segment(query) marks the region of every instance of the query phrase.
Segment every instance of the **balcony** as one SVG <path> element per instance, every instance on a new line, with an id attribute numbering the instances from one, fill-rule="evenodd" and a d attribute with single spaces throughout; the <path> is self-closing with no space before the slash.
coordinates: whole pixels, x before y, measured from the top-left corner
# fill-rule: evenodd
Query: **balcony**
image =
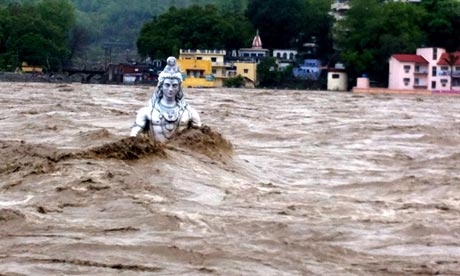
<path id="1" fill-rule="evenodd" d="M 413 86 L 415 90 L 416 89 L 427 89 L 428 86 L 427 83 L 426 83 L 422 81 L 416 81 Z"/>
<path id="2" fill-rule="evenodd" d="M 428 73 L 428 71 L 426 70 L 420 69 L 422 70 L 416 70 L 415 69 L 414 74 L 421 75 L 427 75 Z"/>
<path id="3" fill-rule="evenodd" d="M 232 63 L 228 62 L 212 62 L 212 66 L 215 67 L 223 67 L 228 68 L 232 66 Z"/>
<path id="4" fill-rule="evenodd" d="M 230 77 L 227 75 L 220 74 L 216 73 L 218 74 L 213 74 L 214 78 L 219 79 L 226 79 Z"/>
<path id="5" fill-rule="evenodd" d="M 450 76 L 450 74 L 451 74 L 450 70 L 438 70 L 436 74 L 436 76 Z M 460 71 L 458 70 L 454 70 L 452 73 L 453 73 L 452 76 L 457 78 L 460 77 Z"/>

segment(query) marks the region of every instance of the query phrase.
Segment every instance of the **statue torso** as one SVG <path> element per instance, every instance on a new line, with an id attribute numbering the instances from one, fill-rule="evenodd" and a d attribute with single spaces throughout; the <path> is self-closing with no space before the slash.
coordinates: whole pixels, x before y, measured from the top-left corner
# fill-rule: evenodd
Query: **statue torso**
<path id="1" fill-rule="evenodd" d="M 179 132 L 188 127 L 191 117 L 190 113 L 186 104 L 177 103 L 174 107 L 163 105 L 158 101 L 153 104 L 150 115 L 150 134 L 156 139 L 163 142 L 169 139 L 174 133 Z"/>

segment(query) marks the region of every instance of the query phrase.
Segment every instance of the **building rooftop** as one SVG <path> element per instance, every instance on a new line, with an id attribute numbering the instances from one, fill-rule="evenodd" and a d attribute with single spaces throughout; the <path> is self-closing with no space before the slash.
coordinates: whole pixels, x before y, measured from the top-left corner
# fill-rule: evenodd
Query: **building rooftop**
<path id="1" fill-rule="evenodd" d="M 440 58 L 438 62 L 438 65 L 449 65 L 446 60 L 446 59 L 450 58 L 448 57 L 449 53 L 443 53 Z M 457 57 L 458 57 L 455 63 L 455 65 L 460 65 L 460 53 L 459 51 L 452 53 Z"/>
<path id="2" fill-rule="evenodd" d="M 392 55 L 392 57 L 401 62 L 411 62 L 428 64 L 429 62 L 423 57 L 419 55 L 409 54 L 396 54 Z"/>

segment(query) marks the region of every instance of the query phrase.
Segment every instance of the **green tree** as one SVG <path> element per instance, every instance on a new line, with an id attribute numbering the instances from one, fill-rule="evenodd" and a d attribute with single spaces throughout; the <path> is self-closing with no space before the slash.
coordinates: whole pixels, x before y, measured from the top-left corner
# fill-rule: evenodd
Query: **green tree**
<path id="1" fill-rule="evenodd" d="M 95 34 L 91 32 L 91 28 L 87 27 L 90 25 L 85 25 L 80 20 L 71 30 L 69 36 L 69 40 L 68 44 L 69 50 L 69 64 L 74 58 L 74 57 L 83 55 L 88 49 L 93 39 L 94 35 Z"/>
<path id="2" fill-rule="evenodd" d="M 59 28 L 59 34 L 64 37 L 67 36 L 69 30 L 74 26 L 76 17 L 75 16 L 75 7 L 70 0 L 41 0 L 37 5 L 38 12 L 42 20 L 53 25 L 55 27 Z"/>
<path id="3" fill-rule="evenodd" d="M 0 25 L 1 37 L 3 41 L 2 46 L 0 46 L 0 64 L 3 68 L 12 69 L 18 66 L 24 61 L 32 65 L 44 66 L 47 70 L 57 70 L 68 57 L 69 52 L 68 47 L 68 34 L 73 25 L 75 19 L 74 14 L 74 6 L 67 0 L 44 0 L 36 3 L 14 4 L 9 5 L 0 12 L 3 14 Z"/>
<path id="4" fill-rule="evenodd" d="M 224 13 L 237 14 L 241 14 L 245 11 L 248 4 L 247 0 L 218 0 L 216 4 Z"/>
<path id="5" fill-rule="evenodd" d="M 278 71 L 278 68 L 275 57 L 265 57 L 265 58 L 261 60 L 257 67 L 257 74 L 258 86 L 263 87 L 274 87 L 278 86 L 281 82 L 282 78 L 282 73 Z"/>
<path id="6" fill-rule="evenodd" d="M 245 79 L 241 75 L 237 75 L 236 77 L 226 79 L 224 82 L 224 86 L 227 87 L 233 87 L 237 88 L 244 87 L 245 83 Z"/>
<path id="7" fill-rule="evenodd" d="M 244 34 L 249 34 L 250 25 L 245 22 L 244 18 L 239 17 L 239 22 L 232 22 L 236 17 L 227 16 L 223 17 L 219 11 L 215 6 L 210 5 L 203 7 L 195 5 L 185 9 L 170 8 L 168 12 L 156 17 L 151 21 L 144 24 L 141 30 L 137 45 L 139 54 L 144 57 L 158 58 L 163 59 L 170 55 L 177 56 L 180 48 L 189 49 L 229 49 L 241 47 L 244 38 Z"/>
<path id="8" fill-rule="evenodd" d="M 327 1 L 323 0 L 305 0 L 306 7 L 301 22 L 302 25 L 296 39 L 296 44 L 299 54 L 303 58 L 318 58 L 322 60 L 328 59 L 333 53 L 332 33 L 331 35 L 333 23 L 333 17 L 329 14 L 331 5 L 333 1 L 331 0 Z M 305 43 L 315 43 L 317 48 L 312 51 L 306 52 Z"/>
<path id="9" fill-rule="evenodd" d="M 444 48 L 448 51 L 454 51 L 460 49 L 460 36 L 457 34 L 460 29 L 460 1 L 454 0 L 423 0 L 421 5 L 426 11 L 426 15 L 424 19 L 425 24 L 424 24 L 423 28 L 427 35 L 427 45 Z"/>
<path id="10" fill-rule="evenodd" d="M 346 18 L 340 21 L 337 28 L 337 43 L 341 52 L 341 57 L 346 65 L 348 70 L 353 78 L 363 73 L 367 73 L 373 78 L 383 84 L 387 82 L 388 68 L 388 60 L 391 55 L 395 53 L 413 53 L 425 40 L 425 36 L 421 29 L 422 22 L 425 15 L 423 9 L 415 5 L 397 2 L 385 3 L 375 0 L 354 0 Z"/>
<path id="11" fill-rule="evenodd" d="M 306 0 L 253 0 L 248 3 L 247 16 L 248 18 L 259 31 L 265 48 L 273 49 L 274 48 L 290 48 L 295 46 L 297 37 L 303 25 L 303 17 L 306 13 Z"/>
<path id="12" fill-rule="evenodd" d="M 13 66 L 13 64 L 17 64 L 17 62 L 12 63 L 11 57 L 12 58 L 11 54 L 8 53 L 8 49 L 7 45 L 9 36 L 9 34 L 11 30 L 9 29 L 12 24 L 10 22 L 12 19 L 9 13 L 6 8 L 4 8 L 0 7 L 0 70 L 2 69 L 6 69 L 10 66 Z"/>

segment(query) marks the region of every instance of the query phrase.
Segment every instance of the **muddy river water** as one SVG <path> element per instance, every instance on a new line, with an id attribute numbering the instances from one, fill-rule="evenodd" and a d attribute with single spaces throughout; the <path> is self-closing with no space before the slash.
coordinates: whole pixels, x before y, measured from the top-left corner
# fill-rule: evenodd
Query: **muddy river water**
<path id="1" fill-rule="evenodd" d="M 419 95 L 379 95 L 316 91 L 233 89 L 185 89 L 186 99 L 199 112 L 205 127 L 188 131 L 166 144 L 158 144 L 145 137 L 129 138 L 129 132 L 137 110 L 144 105 L 153 87 L 67 84 L 14 83 L 0 82 L 0 275 L 460 275 L 460 97 Z"/>

